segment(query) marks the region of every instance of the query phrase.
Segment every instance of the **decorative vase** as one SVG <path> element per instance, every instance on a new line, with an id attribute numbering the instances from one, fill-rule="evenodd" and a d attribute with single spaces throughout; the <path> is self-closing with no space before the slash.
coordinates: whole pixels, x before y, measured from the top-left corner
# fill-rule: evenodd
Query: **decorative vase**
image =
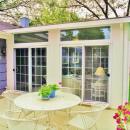
<path id="1" fill-rule="evenodd" d="M 55 90 L 52 90 L 52 91 L 49 97 L 52 98 L 56 97 L 55 96 Z"/>

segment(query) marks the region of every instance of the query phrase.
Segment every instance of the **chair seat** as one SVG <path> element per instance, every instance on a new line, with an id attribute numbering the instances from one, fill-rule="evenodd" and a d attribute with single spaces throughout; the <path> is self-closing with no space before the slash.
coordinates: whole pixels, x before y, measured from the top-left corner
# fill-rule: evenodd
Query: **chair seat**
<path id="1" fill-rule="evenodd" d="M 83 115 L 78 115 L 71 119 L 68 124 L 75 127 L 85 130 L 91 128 L 95 123 L 95 122 L 91 117 L 85 116 L 82 114 Z"/>

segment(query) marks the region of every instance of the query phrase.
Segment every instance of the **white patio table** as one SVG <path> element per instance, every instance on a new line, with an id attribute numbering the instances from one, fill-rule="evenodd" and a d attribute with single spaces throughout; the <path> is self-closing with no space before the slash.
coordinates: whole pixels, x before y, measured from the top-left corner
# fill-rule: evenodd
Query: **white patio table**
<path id="1" fill-rule="evenodd" d="M 48 129 L 51 130 L 51 126 L 52 128 L 53 126 L 51 123 L 51 112 L 58 111 L 56 110 L 61 110 L 65 109 L 70 108 L 79 104 L 81 101 L 80 97 L 77 96 L 73 94 L 69 93 L 61 92 L 62 91 L 57 91 L 56 93 L 56 97 L 54 98 L 48 99 L 50 100 L 45 100 L 41 99 L 41 98 L 38 94 L 38 92 L 34 92 L 25 94 L 18 97 L 14 100 L 14 102 L 16 106 L 21 108 L 24 109 L 32 111 L 46 111 L 48 115 L 48 127 L 49 125 Z"/>
<path id="2" fill-rule="evenodd" d="M 16 106 L 21 108 L 24 109 L 32 111 L 54 111 L 61 110 L 65 109 L 70 108 L 79 104 L 81 101 L 80 97 L 77 96 L 73 94 L 69 93 L 61 92 L 62 91 L 57 91 L 56 93 L 56 97 L 54 98 L 48 99 L 50 100 L 45 100 L 41 99 L 41 98 L 38 94 L 38 92 L 34 92 L 25 94 L 18 97 L 14 100 L 14 102 Z"/>

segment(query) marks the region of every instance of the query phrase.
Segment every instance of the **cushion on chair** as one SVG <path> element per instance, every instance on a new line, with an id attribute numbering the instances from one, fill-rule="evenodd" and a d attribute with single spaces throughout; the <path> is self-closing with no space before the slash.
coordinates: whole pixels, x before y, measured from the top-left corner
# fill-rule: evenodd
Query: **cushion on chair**
<path id="1" fill-rule="evenodd" d="M 90 128 L 93 127 L 94 123 L 95 125 L 95 121 L 90 117 L 82 115 L 78 115 L 76 116 L 71 120 L 70 120 L 68 124 L 75 127 L 85 130 Z"/>

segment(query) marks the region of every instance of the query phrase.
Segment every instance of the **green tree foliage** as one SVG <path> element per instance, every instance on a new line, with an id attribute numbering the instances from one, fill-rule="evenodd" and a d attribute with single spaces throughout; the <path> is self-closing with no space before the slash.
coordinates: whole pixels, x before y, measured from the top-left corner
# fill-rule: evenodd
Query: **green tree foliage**
<path id="1" fill-rule="evenodd" d="M 0 0 L 0 18 L 3 22 L 4 21 L 13 23 L 18 24 L 19 20 L 22 16 L 27 16 L 28 18 L 31 14 L 32 12 L 34 15 L 33 11 L 35 10 L 36 13 L 36 7 L 34 5 L 38 4 L 37 3 L 36 1 L 38 0 Z M 33 4 L 33 9 L 32 7 Z"/>
<path id="2" fill-rule="evenodd" d="M 50 24 L 54 24 L 61 23 L 70 22 L 79 21 L 79 19 L 77 15 L 76 14 L 76 13 L 70 11 L 66 8 L 61 8 L 60 6 L 60 2 L 52 0 L 47 1 L 45 3 L 45 0 L 43 6 L 44 4 L 44 6 L 42 10 L 41 11 L 39 16 L 34 18 L 31 23 L 31 25 Z"/>

